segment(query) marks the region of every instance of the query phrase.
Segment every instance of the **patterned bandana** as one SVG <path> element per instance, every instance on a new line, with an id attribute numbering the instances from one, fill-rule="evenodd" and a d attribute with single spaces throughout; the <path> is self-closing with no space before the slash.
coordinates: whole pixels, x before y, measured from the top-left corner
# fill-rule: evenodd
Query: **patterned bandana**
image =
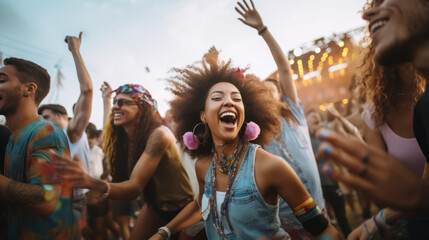
<path id="1" fill-rule="evenodd" d="M 139 99 L 143 102 L 147 103 L 148 104 L 152 107 L 153 107 L 154 111 L 157 112 L 157 103 L 155 99 L 154 100 L 149 92 L 149 91 L 140 85 L 136 84 L 126 84 L 121 86 L 112 92 L 117 94 L 120 93 L 130 94 L 130 97 L 136 100 Z"/>

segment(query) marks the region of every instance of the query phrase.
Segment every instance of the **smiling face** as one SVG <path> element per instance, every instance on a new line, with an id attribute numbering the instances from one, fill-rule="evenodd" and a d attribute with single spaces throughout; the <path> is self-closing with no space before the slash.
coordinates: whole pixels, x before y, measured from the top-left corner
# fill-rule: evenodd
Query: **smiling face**
<path id="1" fill-rule="evenodd" d="M 23 85 L 19 80 L 17 76 L 17 72 L 16 68 L 12 65 L 6 65 L 0 69 L 0 114 L 7 116 L 16 112 L 19 107 L 19 103 L 23 95 L 23 90 L 21 89 Z"/>
<path id="2" fill-rule="evenodd" d="M 112 110 L 113 118 L 113 122 L 115 126 L 120 126 L 125 127 L 130 126 L 134 124 L 138 121 L 137 119 L 139 114 L 139 110 L 138 103 L 127 94 L 121 93 L 120 93 L 116 95 L 115 100 L 121 102 L 121 104 L 117 102 L 113 105 Z"/>
<path id="3" fill-rule="evenodd" d="M 245 116 L 244 107 L 240 92 L 233 84 L 225 82 L 221 82 L 212 86 L 209 91 L 205 104 L 205 110 L 201 112 L 201 121 L 208 123 L 213 139 L 216 144 L 219 144 L 232 141 L 237 138 L 239 132 L 244 122 Z"/>
<path id="4" fill-rule="evenodd" d="M 375 50 L 374 57 L 376 61 L 383 65 L 391 65 L 411 61 L 417 45 L 423 41 L 429 40 L 429 3 L 426 3 L 422 0 L 375 0 L 373 8 L 363 14 L 363 18 L 369 22 L 369 28 L 372 39 L 372 44 Z"/>

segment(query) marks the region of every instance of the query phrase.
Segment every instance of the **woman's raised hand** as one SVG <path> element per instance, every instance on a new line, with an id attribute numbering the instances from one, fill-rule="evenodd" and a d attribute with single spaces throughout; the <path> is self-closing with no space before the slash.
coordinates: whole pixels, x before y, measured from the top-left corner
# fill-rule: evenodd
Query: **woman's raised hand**
<path id="1" fill-rule="evenodd" d="M 204 61 L 208 63 L 210 67 L 217 67 L 218 65 L 218 58 L 219 52 L 213 45 L 209 50 L 203 57 Z"/>
<path id="2" fill-rule="evenodd" d="M 240 2 L 236 2 L 240 8 L 236 7 L 235 6 L 235 10 L 243 17 L 237 19 L 241 21 L 245 24 L 251 27 L 256 29 L 258 31 L 263 30 L 264 26 L 262 19 L 259 14 L 255 8 L 253 1 L 251 0 L 250 1 L 252 8 L 250 8 L 246 1 L 247 0 L 243 0 L 244 6 Z"/>
<path id="3" fill-rule="evenodd" d="M 100 89 L 100 90 L 102 93 L 102 98 L 106 100 L 106 99 L 110 101 L 111 96 L 112 92 L 112 89 L 110 85 L 105 81 L 104 81 Z"/>

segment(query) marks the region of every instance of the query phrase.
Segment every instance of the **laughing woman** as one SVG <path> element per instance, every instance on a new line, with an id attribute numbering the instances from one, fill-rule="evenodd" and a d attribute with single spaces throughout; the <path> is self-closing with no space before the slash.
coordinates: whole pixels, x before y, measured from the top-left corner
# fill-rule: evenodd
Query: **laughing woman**
<path id="1" fill-rule="evenodd" d="M 170 80 L 172 92 L 178 97 L 171 102 L 173 114 L 177 125 L 176 133 L 180 136 L 192 156 L 197 157 L 196 170 L 200 191 L 198 199 L 189 204 L 169 223 L 155 234 L 151 239 L 168 239 L 170 235 L 187 227 L 202 218 L 205 220 L 206 233 L 209 239 L 256 239 L 260 237 L 283 239 L 287 237 L 286 232 L 280 228 L 278 213 L 278 203 L 279 195 L 293 207 L 297 217 L 309 231 L 318 236 L 326 234 L 336 236 L 336 232 L 321 213 L 317 205 L 310 196 L 291 167 L 282 159 L 263 150 L 260 146 L 269 142 L 281 127 L 281 123 L 278 117 L 281 105 L 270 96 L 270 87 L 248 74 L 245 78 L 240 70 L 231 70 L 230 62 L 218 64 L 216 49 L 212 48 L 205 56 L 201 67 L 195 65 L 184 69 L 176 69 L 178 75 Z"/>
<path id="2" fill-rule="evenodd" d="M 161 119 L 157 110 L 156 102 L 145 88 L 139 85 L 126 84 L 113 91 L 116 95 L 113 100 L 113 107 L 108 121 L 104 129 L 103 138 L 105 145 L 107 161 L 111 163 L 113 182 L 111 183 L 92 178 L 82 171 L 76 163 L 63 159 L 58 159 L 57 164 L 60 171 L 66 173 L 66 180 L 74 182 L 75 187 L 87 188 L 96 193 L 100 193 L 101 199 L 108 197 L 114 200 L 134 200 L 143 192 L 145 202 L 135 223 L 135 227 L 131 233 L 131 239 L 146 239 L 156 232 L 158 228 L 168 222 L 188 203 L 193 199 L 193 192 L 187 175 L 182 163 L 173 133 L 166 127 L 161 124 Z"/>

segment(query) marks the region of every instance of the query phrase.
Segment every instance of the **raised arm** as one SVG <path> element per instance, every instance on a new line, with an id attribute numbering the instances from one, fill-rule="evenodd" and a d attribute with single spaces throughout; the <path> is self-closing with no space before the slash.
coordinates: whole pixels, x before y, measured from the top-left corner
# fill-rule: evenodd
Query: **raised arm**
<path id="1" fill-rule="evenodd" d="M 278 69 L 279 79 L 282 94 L 292 100 L 293 102 L 298 103 L 298 95 L 292 77 L 292 72 L 290 64 L 288 59 L 268 29 L 263 23 L 262 19 L 256 9 L 252 0 L 250 0 L 252 8 L 247 4 L 246 0 L 243 0 L 244 5 L 238 2 L 239 8 L 235 6 L 235 10 L 243 17 L 241 18 L 237 18 L 245 24 L 257 30 L 259 35 L 261 35 L 267 44 L 270 50 Z"/>
<path id="2" fill-rule="evenodd" d="M 112 89 L 110 85 L 106 82 L 103 82 L 103 83 L 100 89 L 102 93 L 103 105 L 103 129 L 106 123 L 107 124 L 109 116 L 109 115 L 111 112 L 111 101 Z"/>
<path id="3" fill-rule="evenodd" d="M 68 45 L 69 50 L 72 54 L 75 64 L 80 87 L 80 95 L 76 103 L 74 111 L 74 116 L 70 122 L 68 126 L 67 131 L 70 141 L 73 143 L 79 140 L 84 132 L 89 122 L 89 119 L 91 115 L 92 107 L 93 88 L 92 81 L 80 53 L 80 48 L 82 36 L 82 32 L 80 32 L 79 37 L 66 36 L 65 41 Z"/>

